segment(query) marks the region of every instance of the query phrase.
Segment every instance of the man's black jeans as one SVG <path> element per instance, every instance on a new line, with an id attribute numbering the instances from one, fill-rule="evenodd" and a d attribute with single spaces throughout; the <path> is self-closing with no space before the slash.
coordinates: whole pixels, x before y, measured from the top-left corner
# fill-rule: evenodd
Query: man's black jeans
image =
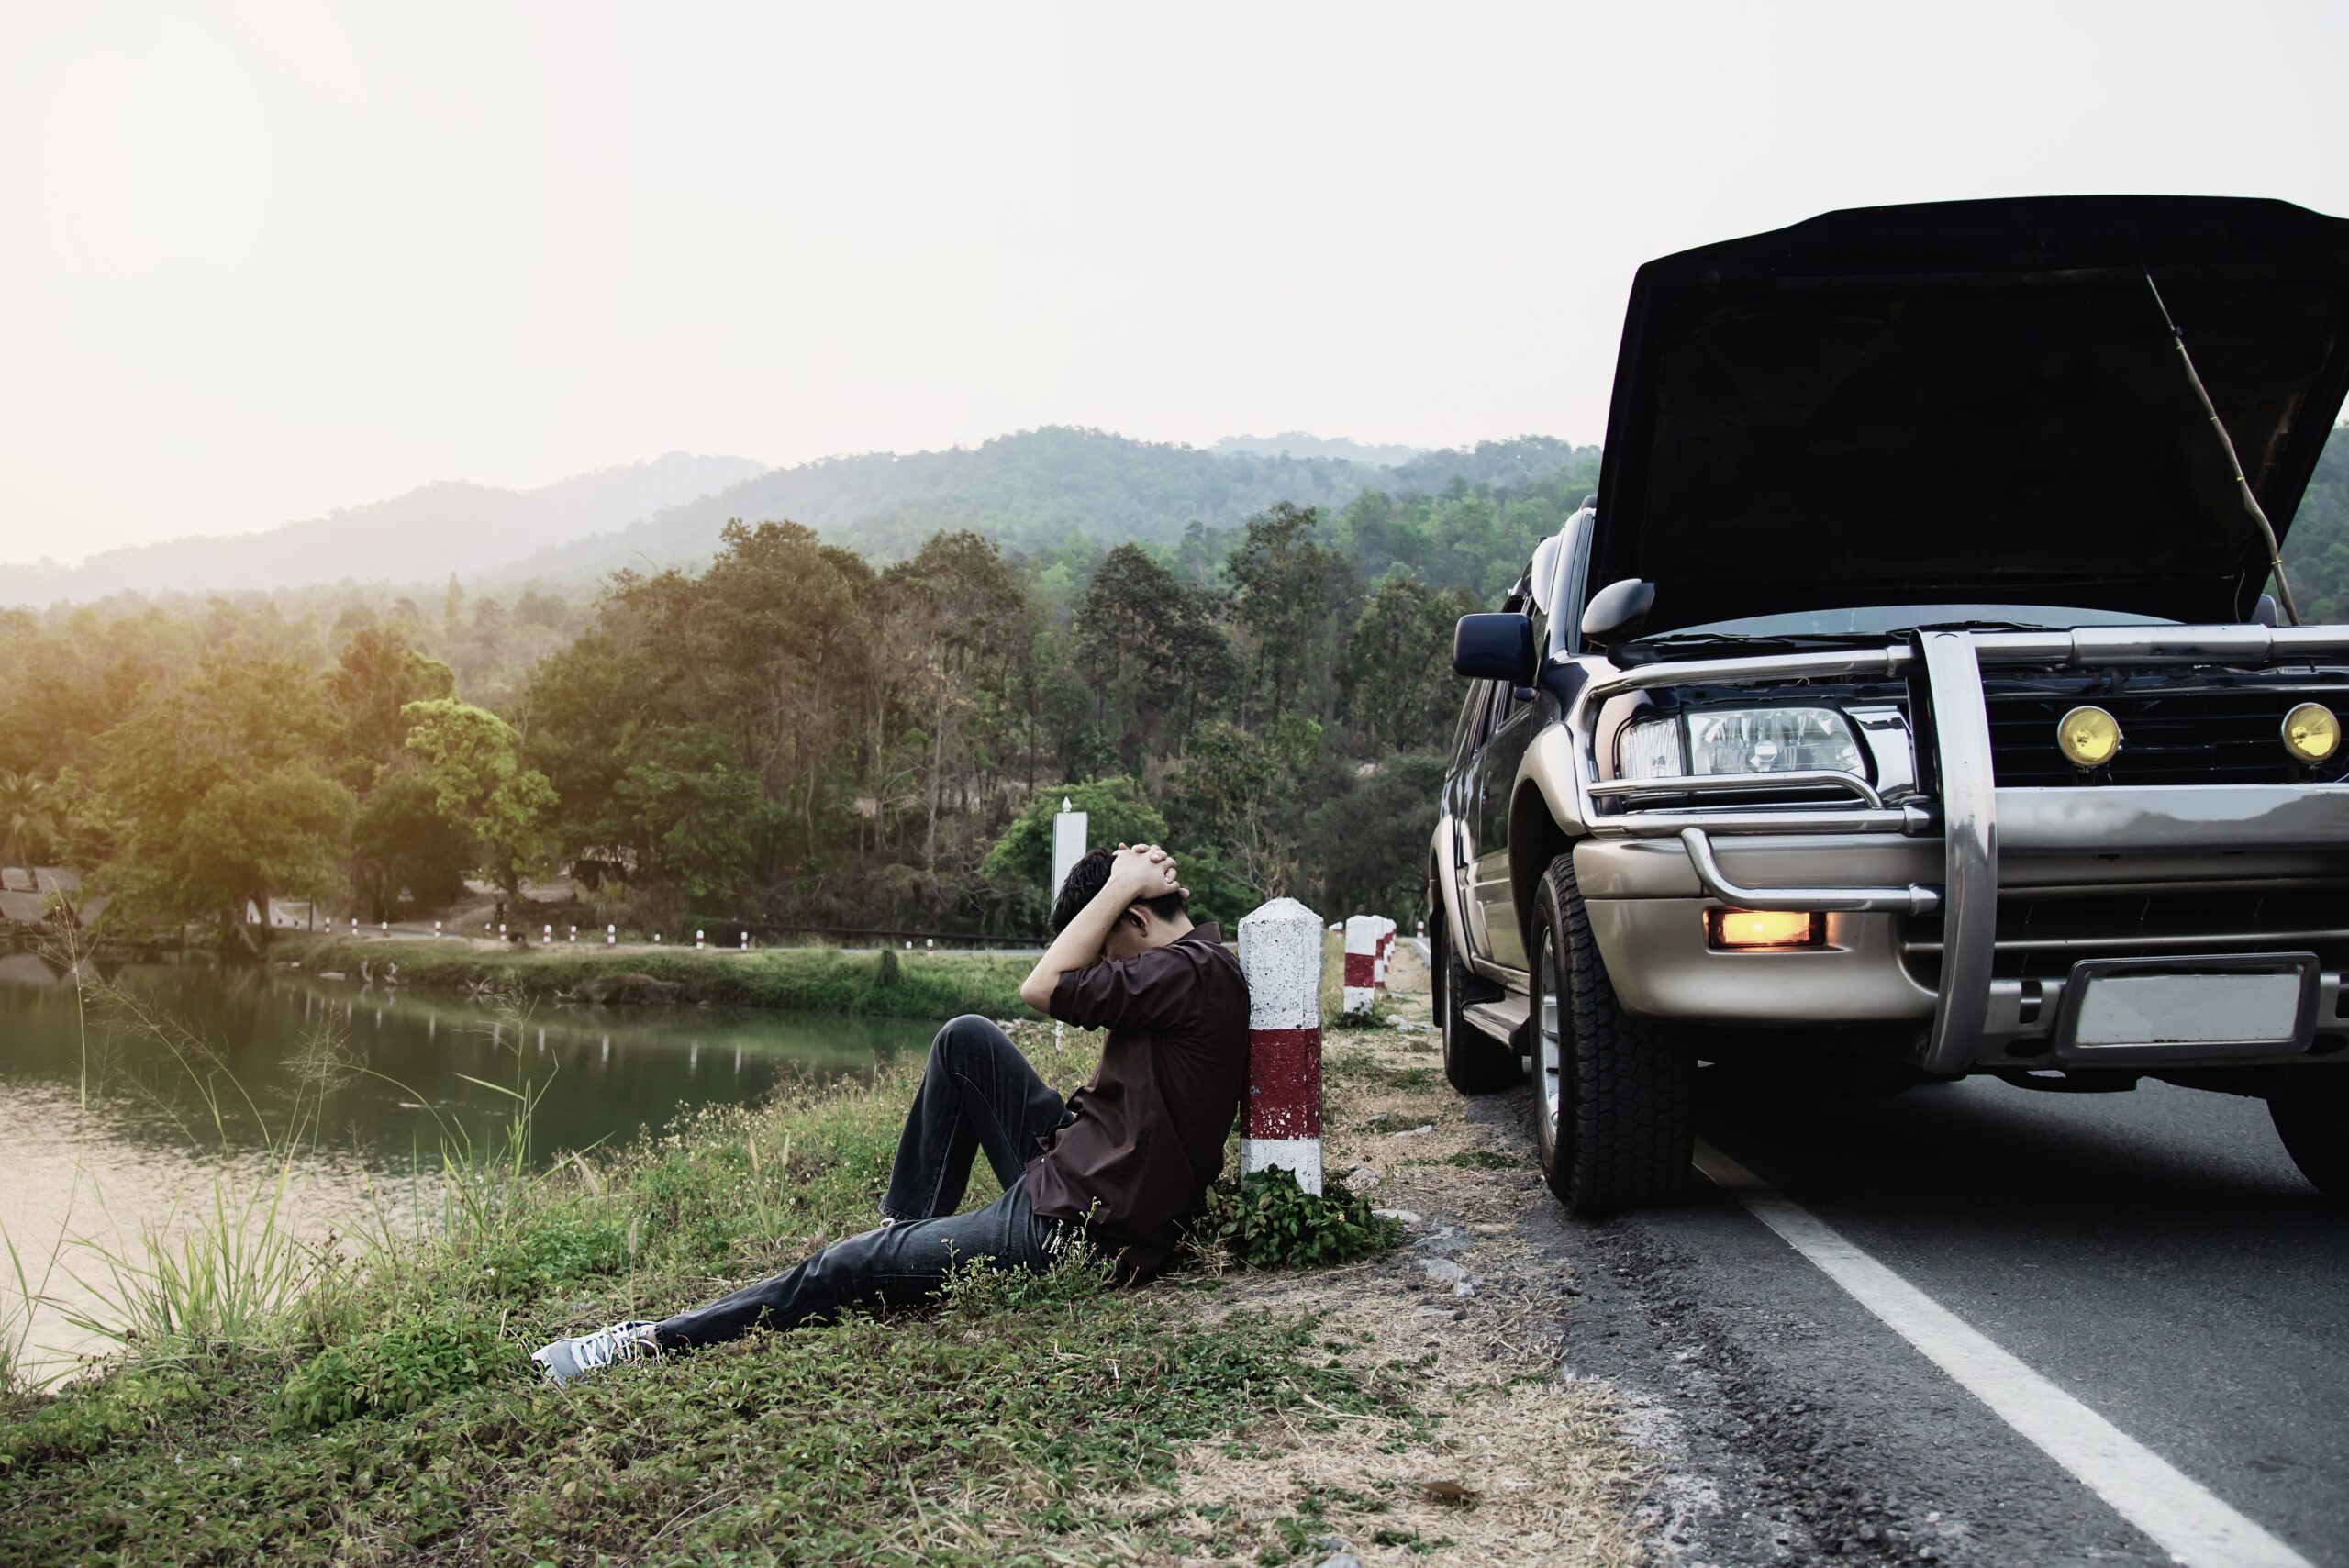
<path id="1" fill-rule="evenodd" d="M 906 1122 L 882 1210 L 896 1222 L 837 1242 L 783 1273 L 750 1285 L 707 1306 L 664 1319 L 655 1329 L 663 1349 L 679 1349 L 730 1339 L 762 1324 L 777 1329 L 832 1321 L 843 1307 L 906 1304 L 936 1294 L 953 1264 L 976 1261 L 997 1269 L 1044 1270 L 1080 1234 L 1077 1225 L 1036 1216 L 1027 1200 L 1024 1166 L 1042 1138 L 1061 1123 L 1065 1106 L 999 1029 L 985 1018 L 968 1014 L 949 1021 L 933 1039 L 922 1082 Z M 982 1150 L 1006 1191 L 996 1202 L 970 1214 L 955 1214 L 966 1189 L 974 1158 Z"/>

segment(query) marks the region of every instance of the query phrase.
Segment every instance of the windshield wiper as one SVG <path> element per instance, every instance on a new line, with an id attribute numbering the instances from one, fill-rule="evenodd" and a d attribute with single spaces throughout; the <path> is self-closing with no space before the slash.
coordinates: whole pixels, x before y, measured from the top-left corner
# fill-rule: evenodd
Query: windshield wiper
<path id="1" fill-rule="evenodd" d="M 1813 650 L 1836 650 L 1883 642 L 1889 634 L 1859 632 L 1839 633 L 1728 634 L 1698 632 L 1662 634 L 1628 642 L 1620 651 L 1620 659 L 1631 664 L 1653 661 L 1671 654 L 1706 649 L 1728 650 L 1740 654 L 1761 654 Z"/>

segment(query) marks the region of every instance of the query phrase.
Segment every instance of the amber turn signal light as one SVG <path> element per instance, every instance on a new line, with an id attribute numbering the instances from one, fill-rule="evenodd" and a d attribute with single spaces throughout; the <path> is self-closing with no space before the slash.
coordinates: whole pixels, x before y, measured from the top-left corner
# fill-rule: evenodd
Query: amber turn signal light
<path id="1" fill-rule="evenodd" d="M 1815 912 L 1753 910 L 1715 907 L 1705 912 L 1709 947 L 1720 950 L 1778 950 L 1824 947 L 1825 943 L 1825 916 Z"/>
<path id="2" fill-rule="evenodd" d="M 2305 762 L 2315 763 L 2330 759 L 2338 749 L 2341 741 L 2341 723 L 2333 712 L 2319 703 L 2303 703 L 2291 709 L 2282 723 L 2283 744 L 2293 756 Z"/>

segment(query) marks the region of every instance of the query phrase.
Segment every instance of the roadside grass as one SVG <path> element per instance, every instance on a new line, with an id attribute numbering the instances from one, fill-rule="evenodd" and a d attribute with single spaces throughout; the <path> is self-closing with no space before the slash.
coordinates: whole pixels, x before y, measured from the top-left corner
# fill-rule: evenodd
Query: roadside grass
<path id="1" fill-rule="evenodd" d="M 999 1018 L 1037 1017 L 1019 1000 L 1019 986 L 1034 964 L 1032 957 L 975 953 L 845 953 L 832 948 L 629 951 L 567 944 L 491 949 L 472 941 L 292 936 L 273 942 L 273 958 L 298 962 L 308 973 L 340 971 L 356 976 L 365 962 L 379 978 L 386 962 L 396 963 L 399 984 L 451 990 L 483 987 L 543 1000 L 596 977 L 630 972 L 691 985 L 693 999 L 718 1005 L 822 1012 L 942 1018 L 968 1011 Z"/>
<path id="2" fill-rule="evenodd" d="M 1426 1429 L 1402 1383 L 1352 1368 L 1317 1339 L 1313 1311 L 1235 1311 L 1208 1321 L 1191 1303 L 1219 1282 L 1193 1275 L 1144 1292 L 1116 1291 L 1079 1263 L 1040 1276 L 971 1273 L 933 1310 L 773 1335 L 608 1372 L 563 1390 L 541 1385 L 526 1353 L 554 1335 L 695 1304 L 872 1221 L 918 1061 L 759 1106 L 711 1108 L 625 1147 L 567 1160 L 540 1174 L 503 1149 L 445 1149 L 444 1197 L 422 1229 L 372 1237 L 356 1261 L 315 1253 L 316 1274 L 278 1308 L 197 1332 L 185 1317 L 156 1320 L 112 1362 L 51 1392 L 0 1391 L 0 1562 L 703 1562 L 1035 1563 L 1127 1560 L 1153 1494 L 1199 1444 L 1241 1444 L 1261 1421 L 1320 1430 L 1375 1416 Z M 1026 1025 L 1016 1033 L 1049 1080 L 1066 1084 L 1089 1067 L 1096 1039 Z M 527 1139 L 532 1085 L 518 1077 L 513 1139 Z M 994 1195 L 982 1162 L 970 1202 Z"/>

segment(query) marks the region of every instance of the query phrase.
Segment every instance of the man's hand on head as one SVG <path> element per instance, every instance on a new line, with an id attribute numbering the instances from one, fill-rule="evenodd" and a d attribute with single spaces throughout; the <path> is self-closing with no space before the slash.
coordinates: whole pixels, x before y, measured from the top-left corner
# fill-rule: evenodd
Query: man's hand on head
<path id="1" fill-rule="evenodd" d="M 1170 853 L 1159 845 L 1129 845 L 1120 841 L 1111 870 L 1111 879 L 1105 891 L 1115 890 L 1127 894 L 1120 907 L 1142 899 L 1161 896 L 1172 891 L 1187 896 L 1188 889 L 1180 884 L 1176 864 Z"/>

